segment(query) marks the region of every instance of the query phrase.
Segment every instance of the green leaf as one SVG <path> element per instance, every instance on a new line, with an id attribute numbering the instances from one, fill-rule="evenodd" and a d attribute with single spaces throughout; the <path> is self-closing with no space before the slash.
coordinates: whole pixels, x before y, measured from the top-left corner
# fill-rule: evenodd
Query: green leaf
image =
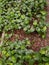
<path id="1" fill-rule="evenodd" d="M 45 63 L 45 65 L 49 65 L 49 63 Z"/>
<path id="2" fill-rule="evenodd" d="M 36 26 L 37 26 L 37 20 L 34 20 L 33 25 Z"/>
<path id="3" fill-rule="evenodd" d="M 42 49 L 43 50 L 40 50 L 41 55 L 42 54 L 45 54 L 46 52 L 46 51 Z"/>

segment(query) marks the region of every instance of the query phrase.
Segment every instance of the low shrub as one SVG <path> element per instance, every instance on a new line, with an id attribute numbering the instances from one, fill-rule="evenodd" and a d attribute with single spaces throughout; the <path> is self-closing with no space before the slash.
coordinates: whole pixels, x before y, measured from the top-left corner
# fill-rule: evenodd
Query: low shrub
<path id="1" fill-rule="evenodd" d="M 49 46 L 47 47 L 42 48 L 38 51 L 40 52 L 36 52 L 30 49 L 29 49 L 31 45 L 30 41 L 27 39 L 25 40 L 21 40 L 23 41 L 17 40 L 14 42 L 9 42 L 11 41 L 5 42 L 3 43 L 1 47 L 0 45 L 0 65 L 4 65 L 2 64 L 7 65 L 27 65 L 25 64 L 31 65 L 35 65 L 33 64 L 37 62 L 38 64 L 39 65 L 49 65 Z"/>
<path id="2" fill-rule="evenodd" d="M 4 65 L 2 64 L 7 65 L 25 65 L 22 63 L 27 62 L 27 64 L 30 60 L 33 61 L 32 56 L 33 51 L 30 49 L 26 49 L 30 46 L 30 42 L 27 38 L 26 40 L 20 41 L 21 40 L 17 40 L 14 42 L 9 42 L 3 43 L 3 44 L 0 48 L 0 55 L 1 53 L 0 61 L 0 65 Z"/>
<path id="3" fill-rule="evenodd" d="M 45 5 L 46 7 L 46 0 L 0 0 L 0 31 L 4 30 L 7 31 L 17 29 L 15 30 L 20 29 L 22 29 L 28 33 L 30 33 L 36 31 L 41 35 L 43 36 L 41 37 L 45 37 L 47 27 L 45 22 L 46 16 Z M 31 19 L 34 18 L 34 20 Z M 31 22 L 32 25 L 30 25 Z"/>

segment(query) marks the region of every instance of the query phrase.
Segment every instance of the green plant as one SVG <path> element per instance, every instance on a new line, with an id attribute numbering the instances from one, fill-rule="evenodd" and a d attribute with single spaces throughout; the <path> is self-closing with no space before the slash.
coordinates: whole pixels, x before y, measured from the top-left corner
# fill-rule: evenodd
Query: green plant
<path id="1" fill-rule="evenodd" d="M 46 36 L 46 32 L 47 28 L 46 23 L 45 23 L 42 21 L 41 20 L 38 24 L 36 20 L 35 20 L 33 24 L 35 28 L 35 29 L 42 37 L 43 38 L 47 37 Z"/>
<path id="2" fill-rule="evenodd" d="M 30 49 L 28 49 L 26 48 L 30 46 L 30 42 L 27 38 L 26 40 L 20 41 L 21 40 L 17 40 L 14 42 L 9 42 L 11 41 L 7 42 L 4 42 L 2 46 L 0 48 L 0 55 L 1 53 L 0 61 L 0 65 L 3 65 L 4 62 L 4 65 L 23 65 L 24 62 L 28 63 L 30 60 L 33 61 L 32 56 L 33 51 Z"/>
<path id="3" fill-rule="evenodd" d="M 41 49 L 39 52 L 41 55 L 41 60 L 42 58 L 41 64 L 43 61 L 43 65 L 49 65 L 49 46 L 42 48 Z"/>
<path id="4" fill-rule="evenodd" d="M 42 30 L 44 28 L 45 29 L 45 26 L 47 30 L 47 27 L 45 23 L 45 19 L 46 19 L 46 12 L 44 8 L 45 8 L 46 5 L 46 0 L 36 0 L 34 1 L 34 0 L 24 0 L 25 1 L 21 0 L 19 1 L 19 0 L 0 0 L 0 31 L 5 30 L 5 31 L 14 30 L 15 29 L 17 30 L 17 29 L 22 29 L 28 33 L 31 33 L 31 32 L 37 31 L 40 35 L 42 35 L 43 38 L 44 38 L 46 32 L 46 30 Z M 32 20 L 32 22 L 33 23 L 32 26 L 30 26 L 31 19 Z M 34 20 L 32 20 L 32 18 L 34 18 Z M 36 23 L 35 20 L 38 22 Z M 43 25 L 44 23 L 45 25 Z M 37 30 L 38 27 L 38 30 Z M 41 28 L 39 29 L 39 28 Z M 41 23 L 41 24 L 40 24 Z M 40 30 L 40 31 L 39 30 Z"/>
<path id="5" fill-rule="evenodd" d="M 49 65 L 49 46 L 42 48 L 37 52 L 33 51 L 34 50 L 29 49 L 31 45 L 30 41 L 27 39 L 21 41 L 19 40 L 14 41 L 16 42 L 6 41 L 0 46 L 0 65 L 3 65 L 4 62 L 4 65 L 25 65 L 25 63 L 28 63 L 28 65 L 34 65 L 35 62 L 38 62 L 38 65 Z"/>
<path id="6" fill-rule="evenodd" d="M 39 52 L 35 52 L 33 58 L 34 56 L 34 60 L 39 63 L 37 64 L 39 65 L 49 65 L 49 46 L 47 46 L 45 47 L 40 49 Z"/>

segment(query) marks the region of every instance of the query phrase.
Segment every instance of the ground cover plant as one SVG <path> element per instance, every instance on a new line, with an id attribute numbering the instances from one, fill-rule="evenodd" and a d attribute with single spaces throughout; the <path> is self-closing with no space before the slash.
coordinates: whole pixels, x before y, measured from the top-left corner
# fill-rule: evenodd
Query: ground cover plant
<path id="1" fill-rule="evenodd" d="M 40 49 L 39 52 L 35 52 L 32 50 L 28 48 L 32 45 L 31 44 L 30 41 L 27 39 L 21 41 L 19 40 L 14 41 L 16 42 L 7 41 L 9 42 L 5 42 L 1 45 L 3 46 L 0 46 L 0 65 L 4 65 L 2 64 L 7 65 L 26 65 L 26 64 L 30 65 L 34 65 L 35 62 L 39 62 L 38 63 L 37 65 L 49 65 L 49 46 L 45 47 Z"/>
<path id="2" fill-rule="evenodd" d="M 7 31 L 17 29 L 15 30 L 19 29 L 23 29 L 23 30 L 27 32 L 25 33 L 30 33 L 36 31 L 44 38 L 46 33 L 47 27 L 46 22 L 45 24 L 46 14 L 45 8 L 46 4 L 46 0 L 0 0 L 0 31 L 4 30 Z M 30 24 L 31 22 L 31 26 Z"/>
<path id="3" fill-rule="evenodd" d="M 35 32 L 35 35 L 37 32 L 40 36 L 41 35 L 42 38 L 45 38 L 47 29 L 47 23 L 45 22 L 46 20 L 46 13 L 47 15 L 46 8 L 46 0 L 0 0 L 0 30 L 1 34 L 0 35 L 1 35 L 0 42 L 0 65 L 49 65 L 49 46 L 45 47 L 40 49 L 40 50 L 35 52 L 32 47 L 34 46 L 32 46 L 37 38 L 36 39 L 32 36 L 31 36 L 32 34 L 29 33 L 31 33 Z M 37 47 L 35 48 L 37 48 L 39 43 L 38 41 L 43 41 L 39 39 L 41 38 L 39 38 L 36 42 L 37 43 Z M 42 45 L 43 43 L 43 42 L 39 44 L 41 44 L 41 48 L 43 45 Z M 18 34 L 17 35 L 17 30 L 20 30 L 18 33 Z M 23 32 L 25 32 L 25 34 L 22 33 Z M 19 34 L 19 32 L 21 33 L 22 34 Z M 22 30 L 23 30 L 22 32 L 20 31 Z M 27 35 L 29 34 L 30 34 L 31 35 Z M 26 36 L 21 36 L 24 35 Z M 45 42 L 44 44 L 46 45 Z M 39 49 L 35 49 L 37 50 Z M 27 37 L 29 38 L 26 38 Z M 23 39 L 25 40 L 22 40 Z M 46 43 L 46 40 L 45 41 Z M 39 46 L 40 48 L 40 45 Z"/>

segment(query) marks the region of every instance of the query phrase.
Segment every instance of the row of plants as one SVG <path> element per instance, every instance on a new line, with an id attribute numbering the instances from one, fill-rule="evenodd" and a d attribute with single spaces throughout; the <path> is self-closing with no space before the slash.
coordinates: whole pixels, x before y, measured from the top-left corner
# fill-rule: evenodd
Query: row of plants
<path id="1" fill-rule="evenodd" d="M 7 31 L 17 29 L 15 30 L 19 29 L 23 29 L 26 33 L 30 33 L 36 31 L 44 38 L 46 33 L 47 27 L 46 22 L 45 24 L 46 14 L 47 14 L 45 10 L 46 2 L 46 0 L 0 0 L 0 31 L 4 30 Z M 31 22 L 32 25 L 30 25 Z M 33 21 L 32 19 L 33 17 Z"/>
<path id="2" fill-rule="evenodd" d="M 16 42 L 6 41 L 0 46 L 0 65 L 4 65 L 2 64 L 7 65 L 27 65 L 25 64 L 31 65 L 35 65 L 33 64 L 37 62 L 38 64 L 36 65 L 49 65 L 49 46 L 45 47 L 40 49 L 39 52 L 37 52 L 33 51 L 30 47 L 31 47 L 32 43 L 29 43 L 31 42 L 27 39 L 21 41 L 19 40 L 14 41 Z"/>

